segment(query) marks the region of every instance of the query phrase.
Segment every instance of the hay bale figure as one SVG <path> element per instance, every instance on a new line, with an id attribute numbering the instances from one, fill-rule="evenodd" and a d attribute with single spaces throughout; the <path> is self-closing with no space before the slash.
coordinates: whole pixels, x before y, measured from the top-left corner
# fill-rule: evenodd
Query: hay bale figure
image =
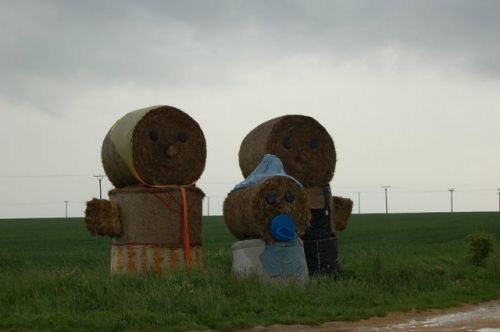
<path id="1" fill-rule="evenodd" d="M 206 158 L 206 145 L 204 136 L 198 123 L 185 113 L 178 109 L 170 106 L 155 106 L 128 113 L 114 124 L 104 139 L 101 156 L 106 174 L 116 188 L 109 192 L 110 201 L 94 199 L 87 203 L 85 222 L 91 235 L 107 235 L 112 237 L 111 264 L 111 272 L 152 272 L 159 273 L 183 266 L 202 266 L 202 228 L 201 224 L 203 192 L 192 183 L 202 175 Z"/>
<path id="2" fill-rule="evenodd" d="M 244 176 L 248 175 L 266 153 L 273 154 L 282 160 L 285 172 L 302 183 L 307 193 L 311 215 L 311 225 L 305 233 L 303 237 L 309 271 L 313 273 L 323 273 L 328 274 L 341 269 L 335 231 L 341 231 L 347 227 L 352 208 L 352 201 L 348 199 L 339 197 L 332 197 L 329 184 L 333 177 L 337 160 L 335 146 L 332 138 L 327 131 L 321 124 L 311 117 L 300 115 L 287 115 L 266 121 L 254 129 L 242 141 L 239 152 L 239 161 L 241 170 Z"/>
<path id="3" fill-rule="evenodd" d="M 266 155 L 256 169 L 228 195 L 224 202 L 224 220 L 229 230 L 239 241 L 232 246 L 233 252 L 233 270 L 237 275 L 244 276 L 254 274 L 269 282 L 287 283 L 292 280 L 297 280 L 302 283 L 307 283 L 308 276 L 303 244 L 300 238 L 309 226 L 310 215 L 306 193 L 298 181 L 284 173 L 281 162 L 276 156 Z"/>

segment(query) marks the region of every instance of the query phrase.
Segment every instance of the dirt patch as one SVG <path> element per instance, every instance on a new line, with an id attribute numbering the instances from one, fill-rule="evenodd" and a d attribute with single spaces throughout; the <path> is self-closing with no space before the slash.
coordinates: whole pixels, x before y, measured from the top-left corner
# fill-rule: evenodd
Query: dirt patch
<path id="1" fill-rule="evenodd" d="M 253 328 L 247 331 L 345 331 L 358 331 L 362 332 L 377 331 L 383 332 L 388 331 L 473 331 L 486 332 L 500 332 L 500 300 L 496 300 L 478 305 L 465 305 L 458 307 L 442 310 L 431 310 L 422 312 L 400 313 L 392 313 L 384 317 L 377 317 L 355 322 L 331 322 L 322 324 L 318 326 L 292 325 L 275 325 L 264 327 L 261 326 Z"/>

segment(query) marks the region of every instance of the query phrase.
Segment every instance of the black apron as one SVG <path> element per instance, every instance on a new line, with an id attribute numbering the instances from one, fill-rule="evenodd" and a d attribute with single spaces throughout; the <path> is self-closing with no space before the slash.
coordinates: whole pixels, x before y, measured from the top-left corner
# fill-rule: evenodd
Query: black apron
<path id="1" fill-rule="evenodd" d="M 310 274 L 328 275 L 340 271 L 341 265 L 338 249 L 338 242 L 334 232 L 331 230 L 330 221 L 330 201 L 332 197 L 329 184 L 323 188 L 325 203 L 324 208 L 318 209 L 311 209 L 311 219 L 310 226 L 306 231 L 302 238 L 304 244 L 304 248 L 308 269 Z"/>

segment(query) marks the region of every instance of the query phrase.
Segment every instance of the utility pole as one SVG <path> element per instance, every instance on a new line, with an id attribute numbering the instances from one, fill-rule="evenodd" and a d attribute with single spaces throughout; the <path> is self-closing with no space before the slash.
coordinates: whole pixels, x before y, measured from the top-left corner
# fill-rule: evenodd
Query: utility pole
<path id="1" fill-rule="evenodd" d="M 207 215 L 210 216 L 210 198 L 211 197 L 207 196 Z"/>
<path id="2" fill-rule="evenodd" d="M 68 202 L 70 202 L 66 200 L 64 201 L 65 203 L 65 217 L 67 221 L 68 215 Z"/>
<path id="3" fill-rule="evenodd" d="M 361 208 L 360 196 L 360 192 L 356 193 L 358 194 L 358 213 L 359 215 L 361 210 L 360 206 Z"/>
<path id="4" fill-rule="evenodd" d="M 499 208 L 499 214 L 500 212 L 500 188 L 496 189 L 498 190 L 499 202 L 498 200 Z"/>
<path id="5" fill-rule="evenodd" d="M 385 194 L 385 202 L 386 214 L 388 214 L 388 199 L 387 194 L 388 188 L 392 187 L 390 186 L 382 186 L 383 190 L 384 188 Z"/>
<path id="6" fill-rule="evenodd" d="M 450 191 L 451 205 L 451 213 L 453 213 L 453 192 L 456 190 L 453 188 L 448 189 L 449 193 Z"/>
<path id="7" fill-rule="evenodd" d="M 102 180 L 105 176 L 106 175 L 99 174 L 95 175 L 92 175 L 97 178 L 99 182 L 99 199 L 103 200 L 102 199 L 102 185 L 101 187 Z"/>

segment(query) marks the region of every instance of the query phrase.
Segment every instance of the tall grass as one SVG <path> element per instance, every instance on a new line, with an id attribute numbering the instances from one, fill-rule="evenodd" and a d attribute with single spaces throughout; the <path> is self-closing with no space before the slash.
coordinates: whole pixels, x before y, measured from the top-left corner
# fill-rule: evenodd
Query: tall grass
<path id="1" fill-rule="evenodd" d="M 220 330 L 278 323 L 285 324 L 297 323 L 314 324 L 331 320 L 350 320 L 382 315 L 392 311 L 452 306 L 460 303 L 481 301 L 500 297 L 500 271 L 497 251 L 480 267 L 473 266 L 466 259 L 467 235 L 476 231 L 486 231 L 500 238 L 500 215 L 493 213 L 457 213 L 447 214 L 355 215 L 346 231 L 340 234 L 340 249 L 345 271 L 336 279 L 314 277 L 306 289 L 299 286 L 280 287 L 270 286 L 253 279 L 240 280 L 232 275 L 230 246 L 234 240 L 227 231 L 220 217 L 208 217 L 204 222 L 205 269 L 197 271 L 180 271 L 160 276 L 109 276 L 110 239 L 106 238 L 93 238 L 87 235 L 82 219 L 60 220 L 49 219 L 0 221 L 0 330 L 48 330 L 52 331 L 83 330 L 119 331 L 126 330 L 170 331 L 211 329 Z"/>

